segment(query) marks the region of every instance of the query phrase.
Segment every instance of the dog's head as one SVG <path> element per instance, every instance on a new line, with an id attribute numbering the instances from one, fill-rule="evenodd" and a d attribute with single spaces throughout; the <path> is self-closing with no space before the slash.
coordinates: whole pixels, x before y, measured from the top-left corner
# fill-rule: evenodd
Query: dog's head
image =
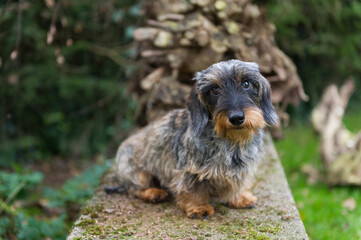
<path id="1" fill-rule="evenodd" d="M 218 135 L 224 138 L 228 138 L 232 141 L 237 142 L 242 142 L 248 139 L 260 129 L 267 125 L 273 125 L 277 123 L 278 117 L 271 102 L 270 95 L 270 86 L 268 81 L 260 74 L 258 65 L 256 63 L 244 62 L 237 60 L 230 60 L 214 64 L 207 69 L 195 74 L 194 80 L 196 81 L 188 99 L 188 108 L 191 114 L 191 124 L 192 130 L 195 135 L 201 134 L 209 121 L 214 120 L 214 129 Z"/>

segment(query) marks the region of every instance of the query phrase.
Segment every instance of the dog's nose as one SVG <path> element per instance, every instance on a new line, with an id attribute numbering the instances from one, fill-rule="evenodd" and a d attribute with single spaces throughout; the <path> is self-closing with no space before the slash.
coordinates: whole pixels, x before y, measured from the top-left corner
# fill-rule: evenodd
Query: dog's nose
<path id="1" fill-rule="evenodd" d="M 229 120 L 231 124 L 236 126 L 240 125 L 244 122 L 245 118 L 244 114 L 241 110 L 240 112 L 235 112 L 230 114 L 229 116 Z"/>

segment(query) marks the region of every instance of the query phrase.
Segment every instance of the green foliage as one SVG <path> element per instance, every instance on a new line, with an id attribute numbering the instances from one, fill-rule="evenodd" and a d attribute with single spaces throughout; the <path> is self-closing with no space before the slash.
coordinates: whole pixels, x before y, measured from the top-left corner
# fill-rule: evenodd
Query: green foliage
<path id="1" fill-rule="evenodd" d="M 94 190 L 98 183 L 100 178 L 103 174 L 110 164 L 110 160 L 107 164 L 103 165 L 95 165 L 82 173 L 83 174 L 70 180 L 66 182 L 60 190 L 55 190 L 51 188 L 44 188 L 44 196 L 49 200 L 48 207 L 65 207 L 67 203 L 75 203 L 80 205 L 84 204 L 84 201 L 88 199 L 93 194 Z"/>
<path id="2" fill-rule="evenodd" d="M 46 237 L 56 240 L 60 240 L 65 238 L 64 232 L 66 231 L 66 227 L 64 223 L 66 215 L 62 214 L 61 216 L 56 219 L 48 220 L 47 221 L 41 220 L 37 220 L 36 218 L 32 217 L 25 216 L 25 215 L 21 213 L 15 216 L 13 220 L 15 222 L 16 234 L 17 239 L 21 240 L 36 239 L 42 239 Z"/>
<path id="3" fill-rule="evenodd" d="M 306 164 L 313 166 L 322 172 L 322 165 L 320 157 L 318 139 L 312 130 L 311 126 L 303 124 L 286 130 L 286 138 L 280 141 L 276 142 L 276 147 L 280 155 L 291 188 L 301 216 L 307 231 L 311 239 L 319 240 L 340 239 L 361 239 L 361 233 L 360 227 L 361 223 L 361 208 L 357 207 L 354 211 L 349 210 L 343 206 L 343 202 L 349 198 L 353 198 L 357 204 L 361 202 L 361 191 L 359 188 L 345 187 L 336 187 L 332 188 L 325 186 L 323 182 L 310 183 L 305 175 L 301 173 L 301 168 Z M 359 120 L 361 116 L 361 112 L 346 115 L 345 120 L 346 126 L 352 131 L 359 131 L 361 124 Z"/>
<path id="4" fill-rule="evenodd" d="M 119 142 L 131 127 L 133 122 L 132 117 L 136 105 L 126 89 L 125 81 L 135 66 L 128 68 L 133 52 L 129 44 L 132 39 L 133 25 L 140 8 L 136 1 L 101 1 L 89 2 L 80 0 L 70 1 L 56 1 L 54 6 L 44 4 L 48 1 L 36 1 L 22 0 L 21 17 L 19 17 L 18 2 L 8 1 L 0 3 L 0 56 L 1 60 L 0 95 L 1 102 L 0 107 L 0 166 L 9 166 L 14 160 L 20 162 L 44 159 L 52 155 L 73 156 L 91 156 L 106 149 L 111 142 Z M 56 27 L 56 33 L 49 39 L 51 26 Z M 115 53 L 116 57 L 108 54 Z"/>
<path id="5" fill-rule="evenodd" d="M 361 58 L 360 54 L 361 48 L 361 3 L 356 0 L 306 0 L 302 1 L 292 0 L 274 0 L 270 1 L 257 1 L 265 4 L 266 10 L 271 22 L 277 26 L 276 40 L 282 50 L 291 57 L 296 64 L 306 92 L 311 98 L 311 106 L 317 103 L 325 86 L 331 83 L 341 84 L 348 76 L 353 76 L 357 83 L 358 93 L 353 97 L 351 107 L 355 108 L 356 103 L 361 101 L 361 85 L 358 83 L 361 82 Z"/>
<path id="6" fill-rule="evenodd" d="M 0 198 L 3 199 L 9 195 L 13 191 L 19 187 L 17 186 L 26 186 L 26 187 L 29 191 L 42 181 L 43 177 L 43 174 L 39 172 L 23 172 L 19 171 L 15 173 L 12 173 L 4 171 L 0 171 Z"/>
<path id="7" fill-rule="evenodd" d="M 137 1 L 84 1 L 80 0 L 64 1 L 33 1 L 29 0 L 15 1 L 0 1 L 0 165 L 9 170 L 0 172 L 0 239 L 64 239 L 73 217 L 80 205 L 92 195 L 100 177 L 107 168 L 107 164 L 96 165 L 75 178 L 67 181 L 59 190 L 44 186 L 42 173 L 20 170 L 30 163 L 33 167 L 39 161 L 47 160 L 54 156 L 78 158 L 89 158 L 101 152 L 103 156 L 108 147 L 118 145 L 133 125 L 133 115 L 136 104 L 126 87 L 128 77 L 136 69 L 136 65 L 130 60 L 135 55 L 131 43 L 135 24 L 139 19 L 140 6 Z"/>
<path id="8" fill-rule="evenodd" d="M 111 160 L 99 165 L 94 165 L 75 178 L 68 180 L 61 188 L 57 190 L 46 187 L 41 187 L 43 175 L 37 172 L 31 173 L 10 172 L 0 171 L 0 199 L 5 199 L 14 193 L 19 186 L 23 186 L 18 194 L 13 195 L 13 199 L 7 203 L 7 207 L 12 210 L 6 211 L 5 206 L 0 203 L 0 211 L 5 210 L 5 215 L 0 215 L 0 239 L 7 239 L 11 236 L 16 236 L 16 239 L 42 239 L 46 237 L 53 239 L 64 239 L 69 227 L 68 216 L 66 207 L 72 204 L 81 205 L 93 194 L 94 189 L 98 184 L 101 177 L 111 164 Z M 53 218 L 48 217 L 37 208 L 36 205 L 31 207 L 16 207 L 15 201 L 28 201 L 31 199 L 36 202 L 41 199 L 47 203 L 44 207 L 49 211 L 56 208 L 63 213 Z M 37 192 L 35 187 L 40 188 Z"/>

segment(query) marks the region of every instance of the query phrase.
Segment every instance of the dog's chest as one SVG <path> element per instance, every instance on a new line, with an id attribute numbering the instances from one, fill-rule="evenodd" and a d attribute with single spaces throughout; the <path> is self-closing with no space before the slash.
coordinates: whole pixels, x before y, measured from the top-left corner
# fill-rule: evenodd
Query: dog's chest
<path id="1" fill-rule="evenodd" d="M 229 142 L 218 138 L 210 137 L 207 139 L 194 139 L 189 145 L 189 149 L 191 154 L 188 154 L 188 161 L 193 162 L 193 161 L 200 167 L 204 167 L 208 165 L 222 166 L 228 169 L 240 168 L 244 168 L 248 165 L 255 161 L 260 157 L 261 147 L 261 143 L 258 143 L 258 140 L 254 140 L 247 145 L 233 144 Z"/>

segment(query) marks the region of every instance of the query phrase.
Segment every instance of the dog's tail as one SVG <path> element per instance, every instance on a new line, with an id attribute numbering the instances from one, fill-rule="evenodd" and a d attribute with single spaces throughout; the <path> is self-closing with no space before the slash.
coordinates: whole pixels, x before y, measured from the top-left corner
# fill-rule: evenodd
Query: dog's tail
<path id="1" fill-rule="evenodd" d="M 114 186 L 106 185 L 103 187 L 105 192 L 108 194 L 113 194 L 115 193 L 122 194 L 126 192 L 126 188 L 122 186 Z"/>

